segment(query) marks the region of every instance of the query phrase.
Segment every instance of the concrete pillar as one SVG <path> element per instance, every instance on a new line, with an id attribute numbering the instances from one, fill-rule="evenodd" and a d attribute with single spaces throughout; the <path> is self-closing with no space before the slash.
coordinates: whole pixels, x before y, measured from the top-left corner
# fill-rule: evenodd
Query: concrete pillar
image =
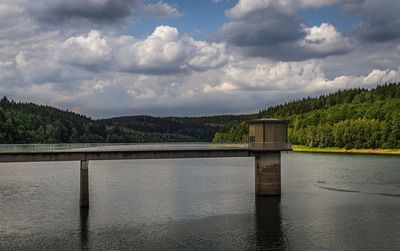
<path id="1" fill-rule="evenodd" d="M 281 195 L 281 157 L 280 152 L 260 152 L 255 154 L 255 191 L 256 195 L 265 196 L 277 196 Z"/>
<path id="2" fill-rule="evenodd" d="M 87 160 L 81 160 L 80 165 L 80 207 L 85 208 L 85 207 L 89 207 L 89 175 L 88 171 L 89 161 Z"/>

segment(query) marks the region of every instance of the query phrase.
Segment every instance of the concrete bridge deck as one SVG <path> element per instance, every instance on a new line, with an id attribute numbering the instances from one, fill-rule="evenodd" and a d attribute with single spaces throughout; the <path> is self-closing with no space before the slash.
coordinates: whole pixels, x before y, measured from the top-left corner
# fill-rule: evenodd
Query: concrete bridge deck
<path id="1" fill-rule="evenodd" d="M 238 145 L 228 144 L 219 144 L 215 145 L 209 144 L 190 144 L 174 143 L 172 144 L 74 144 L 61 146 L 59 145 L 3 145 L 4 147 L 0 149 L 0 162 L 36 162 L 59 161 L 101 160 L 134 159 L 161 159 L 184 158 L 212 158 L 235 157 L 253 157 L 258 151 L 278 152 L 284 149 L 291 150 L 290 144 L 278 144 L 263 145 L 262 147 L 252 146 L 250 148 L 245 144 Z"/>
<path id="2" fill-rule="evenodd" d="M 254 156 L 252 151 L 246 148 L 202 148 L 194 149 L 189 148 L 187 149 L 145 149 L 123 150 L 83 150 L 61 151 L 53 151 L 45 152 L 47 151 L 33 152 L 4 152 L 0 153 L 0 162 L 36 162 L 59 161 L 69 161 L 92 160 L 106 160 L 129 159 L 162 159 L 185 158 L 212 158 L 235 157 L 249 157 Z"/>

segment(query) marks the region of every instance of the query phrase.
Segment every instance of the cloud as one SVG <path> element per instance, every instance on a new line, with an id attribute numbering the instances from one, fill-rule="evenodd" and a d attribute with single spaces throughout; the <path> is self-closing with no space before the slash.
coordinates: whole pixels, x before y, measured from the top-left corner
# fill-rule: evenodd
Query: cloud
<path id="1" fill-rule="evenodd" d="M 15 64 L 16 68 L 20 73 L 23 80 L 27 83 L 34 83 L 41 84 L 49 82 L 55 81 L 59 78 L 61 71 L 61 67 L 53 60 L 51 56 L 44 54 L 37 54 L 37 52 L 27 51 L 20 51 L 15 57 Z"/>
<path id="2" fill-rule="evenodd" d="M 92 30 L 84 34 L 63 38 L 57 32 L 50 36 L 37 37 L 26 43 L 27 46 L 20 45 L 16 47 L 12 45 L 4 47 L 0 51 L 4 57 L 12 57 L 14 61 L 4 59 L 4 68 L 12 61 L 15 69 L 26 82 L 40 83 L 70 81 L 76 76 L 80 76 L 107 71 L 123 73 L 157 75 L 165 75 L 187 73 L 194 71 L 205 71 L 222 67 L 229 61 L 224 43 L 212 43 L 197 40 L 180 34 L 177 28 L 166 26 L 158 26 L 147 38 L 137 39 L 132 36 L 121 36 L 103 35 L 97 30 Z M 36 46 L 32 47 L 32 41 Z M 11 74 L 3 74 L 7 76 Z"/>
<path id="3" fill-rule="evenodd" d="M 177 8 L 172 6 L 167 3 L 160 1 L 154 4 L 148 4 L 143 7 L 143 10 L 146 15 L 157 17 L 168 17 L 177 18 L 182 16 L 183 15 Z"/>
<path id="4" fill-rule="evenodd" d="M 171 27 L 163 26 L 157 28 L 149 37 L 140 40 L 129 36 L 103 36 L 97 31 L 57 41 L 52 37 L 42 40 L 39 47 L 19 51 L 12 60 L 2 60 L 0 64 L 0 73 L 5 72 L 9 74 L 1 75 L 3 82 L 0 86 L 0 92 L 13 98 L 50 104 L 67 109 L 73 109 L 92 116 L 101 117 L 138 114 L 169 115 L 194 115 L 222 113 L 255 112 L 259 109 L 296 98 L 324 93 L 342 88 L 357 87 L 371 87 L 380 83 L 395 81 L 400 78 L 400 68 L 375 68 L 362 75 L 338 75 L 331 79 L 326 76 L 326 60 L 309 60 L 294 62 L 278 62 L 264 58 L 242 58 L 233 51 L 226 51 L 223 44 L 215 44 L 196 40 L 180 35 L 177 29 Z M 79 51 L 86 57 L 91 58 L 86 63 L 97 64 L 96 57 L 109 67 L 95 72 L 76 63 L 81 60 L 74 55 L 68 60 L 57 56 L 58 50 L 66 44 L 68 49 Z M 122 53 L 131 61 L 127 70 L 120 69 L 114 62 L 119 57 L 117 52 Z M 177 71 L 182 65 L 188 70 L 177 74 L 154 74 L 155 70 L 163 69 Z M 318 41 L 321 35 L 314 32 L 326 32 L 325 28 L 310 31 L 308 39 Z M 153 56 L 147 53 L 137 54 L 147 45 L 156 50 Z M 111 50 L 105 49 L 106 53 L 97 53 L 102 46 Z M 19 79 L 20 85 L 15 85 L 11 78 Z M 164 60 L 164 68 L 157 60 Z M 92 42 L 95 50 L 89 49 Z M 136 57 L 144 57 L 141 61 Z M 67 50 L 65 54 L 72 53 Z M 111 60 L 108 53 L 112 54 Z"/>
<path id="5" fill-rule="evenodd" d="M 223 76 L 217 84 L 205 86 L 207 91 L 222 92 L 226 95 L 230 92 L 241 93 L 265 93 L 269 95 L 274 94 L 283 97 L 290 97 L 291 100 L 295 96 L 301 97 L 319 94 L 346 88 L 364 87 L 369 88 L 380 84 L 399 81 L 400 75 L 400 68 L 396 69 L 373 69 L 365 75 L 356 76 L 354 75 L 344 75 L 338 76 L 330 80 L 326 77 L 325 70 L 325 64 L 319 60 L 310 60 L 299 62 L 279 62 L 267 61 L 260 59 L 248 59 L 239 63 L 231 63 L 225 67 Z M 263 102 L 269 102 L 264 97 Z"/>
<path id="6" fill-rule="evenodd" d="M 304 62 L 275 62 L 267 60 L 260 60 L 249 59 L 237 63 L 233 63 L 224 68 L 224 77 L 221 82 L 227 86 L 231 86 L 231 90 L 252 91 L 281 91 L 297 89 L 296 90 L 312 87 L 312 81 L 320 81 L 325 79 L 325 77 L 321 62 L 316 60 L 311 60 Z"/>
<path id="7" fill-rule="evenodd" d="M 24 16 L 25 9 L 24 6 L 24 2 L 21 0 L 2 0 L 0 3 L 0 40 L 8 40 L 19 39 L 35 35 L 34 34 L 33 31 L 36 27 L 36 24 L 32 23 L 29 17 Z"/>
<path id="8" fill-rule="evenodd" d="M 8 91 L 14 87 L 16 87 L 21 84 L 22 81 L 21 81 L 16 73 L 16 69 L 14 60 L 7 60 L 1 61 L 0 59 L 0 93 L 8 93 Z"/>
<path id="9" fill-rule="evenodd" d="M 340 54 L 347 52 L 352 46 L 349 38 L 345 37 L 332 25 L 328 23 L 323 23 L 319 26 L 307 27 L 304 28 L 306 35 L 304 39 L 300 41 L 299 47 L 303 48 L 305 52 L 311 55 L 315 55 L 316 57 L 321 56 Z"/>
<path id="10" fill-rule="evenodd" d="M 253 57 L 265 57 L 281 61 L 304 60 L 312 58 L 322 58 L 331 55 L 335 55 L 347 53 L 352 47 L 350 39 L 345 37 L 332 25 L 327 23 L 323 23 L 319 26 L 307 27 L 297 15 L 298 7 L 310 7 L 312 2 L 304 1 L 299 4 L 293 0 L 281 0 L 277 1 L 267 0 L 240 0 L 234 7 L 226 12 L 226 14 L 230 21 L 223 25 L 219 32 L 219 37 L 236 48 L 235 49 L 245 55 Z M 314 6 L 321 6 L 323 2 L 314 2 Z"/>
<path id="11" fill-rule="evenodd" d="M 241 0 L 225 13 L 229 21 L 218 32 L 220 40 L 208 41 L 193 38 L 174 27 L 163 25 L 158 26 L 147 37 L 139 38 L 124 34 L 121 25 L 129 23 L 129 19 L 144 15 L 175 17 L 178 7 L 159 2 L 91 0 L 81 1 L 41 0 L 37 1 L 19 0 L 2 0 L 0 6 L 0 96 L 6 95 L 17 100 L 32 101 L 78 111 L 94 117 L 141 114 L 166 115 L 194 115 L 224 113 L 255 112 L 265 107 L 305 96 L 322 94 L 342 88 L 359 87 L 370 87 L 387 82 L 398 82 L 400 78 L 400 50 L 395 26 L 386 24 L 396 23 L 395 12 L 398 3 L 386 0 L 394 10 L 384 10 L 369 0 L 338 1 L 282 0 Z M 318 8 L 337 4 L 345 14 L 359 15 L 360 22 L 349 35 L 343 34 L 331 24 L 323 23 L 309 27 L 297 14 L 301 9 Z M 379 41 L 378 26 L 394 31 L 391 38 L 383 36 Z M 375 9 L 383 12 L 380 16 L 389 18 L 379 23 L 379 16 L 372 13 Z M 143 10 L 146 6 L 153 9 L 146 14 Z M 110 13 L 106 13 L 105 6 L 112 6 Z M 65 6 L 66 13 L 60 13 Z M 367 36 L 367 31 L 375 35 Z"/>
<path id="12" fill-rule="evenodd" d="M 126 37 L 122 37 L 116 42 L 115 47 L 118 47 L 115 58 L 117 67 L 125 71 L 131 72 L 153 74 L 169 74 L 183 72 L 189 70 L 204 70 L 221 66 L 228 60 L 225 54 L 225 46 L 222 44 L 197 41 L 189 37 L 181 36 L 176 28 L 168 26 L 158 26 L 150 36 L 143 40 L 130 39 Z"/>
<path id="13" fill-rule="evenodd" d="M 396 0 L 385 0 L 381 1 L 369 0 L 356 0 L 352 1 L 344 2 L 341 5 L 343 10 L 347 13 L 352 15 L 359 16 L 361 20 L 354 28 L 353 32 L 354 36 L 361 40 L 369 42 L 388 42 L 398 40 L 400 37 L 400 21 L 399 17 L 400 9 L 400 1 Z"/>
<path id="14" fill-rule="evenodd" d="M 36 1 L 22 0 L 17 1 L 23 1 L 29 14 L 40 23 L 52 26 L 68 25 L 75 28 L 82 26 L 88 26 L 92 28 L 97 28 L 106 25 L 110 26 L 136 17 L 143 16 L 178 18 L 183 14 L 175 7 L 163 1 L 147 4 L 140 0 L 71 0 L 67 1 L 59 0 L 38 0 Z"/>
<path id="15" fill-rule="evenodd" d="M 344 36 L 334 28 L 331 24 L 323 23 L 319 26 L 307 27 L 303 26 L 304 37 L 295 41 L 285 42 L 274 45 L 246 46 L 236 46 L 235 50 L 246 56 L 253 57 L 263 57 L 279 61 L 299 61 L 316 58 L 324 58 L 331 55 L 340 55 L 345 54 L 355 47 L 354 42 L 352 43 L 350 39 Z"/>
<path id="16" fill-rule="evenodd" d="M 112 58 L 112 50 L 109 46 L 104 38 L 102 38 L 100 33 L 95 30 L 91 30 L 87 36 L 82 36 L 72 37 L 68 39 L 61 44 L 60 49 L 58 53 L 58 58 L 62 61 L 67 63 L 86 66 L 103 64 L 108 61 Z"/>
<path id="17" fill-rule="evenodd" d="M 259 12 L 269 11 L 271 9 L 277 10 L 277 11 L 288 14 L 293 13 L 294 9 L 293 0 L 280 0 L 276 1 L 272 0 L 239 0 L 237 4 L 232 8 L 225 13 L 229 18 L 234 20 L 246 18 L 258 13 Z"/>
<path id="18" fill-rule="evenodd" d="M 298 3 L 301 8 L 317 8 L 334 5 L 339 3 L 341 2 L 345 2 L 342 0 L 299 0 L 299 3 Z"/>
<path id="19" fill-rule="evenodd" d="M 31 1 L 27 2 L 29 11 L 35 18 L 41 22 L 49 24 L 57 24 L 66 22 L 81 21 L 90 21 L 102 23 L 114 23 L 123 20 L 131 15 L 134 8 L 140 4 L 140 0 L 71 0 L 67 1 L 59 0 L 39 0 L 37 1 Z"/>
<path id="20" fill-rule="evenodd" d="M 20 51 L 15 57 L 13 62 L 15 67 L 14 69 L 9 69 L 14 73 L 14 78 L 18 80 L 16 88 L 23 87 L 46 85 L 51 86 L 54 91 L 73 93 L 78 90 L 82 80 L 94 76 L 82 68 L 74 67 L 67 64 L 63 64 L 57 60 L 54 54 L 55 50 L 50 50 L 42 54 L 38 54 L 39 50 L 35 51 Z"/>
<path id="21" fill-rule="evenodd" d="M 291 41 L 295 41 L 301 38 L 304 34 L 298 19 L 294 14 L 294 10 L 291 1 L 253 0 L 240 0 L 234 7 L 226 12 L 226 16 L 231 20 L 229 22 L 223 25 L 219 33 L 220 37 L 232 44 L 243 47 L 254 46 L 272 46 Z"/>
<path id="22" fill-rule="evenodd" d="M 151 35 L 144 40 L 135 42 L 123 50 L 122 51 L 117 58 L 119 65 L 129 71 L 145 71 L 147 70 L 156 72 L 171 71 L 178 71 L 182 70 L 185 57 L 188 53 L 184 41 L 180 39 L 178 29 L 167 26 L 158 26 Z"/>
<path id="23" fill-rule="evenodd" d="M 229 57 L 226 52 L 225 44 L 219 43 L 210 43 L 202 41 L 196 41 L 191 39 L 190 42 L 193 47 L 191 55 L 187 62 L 188 67 L 195 70 L 203 70 L 219 68 L 221 66 L 227 63 L 229 59 Z"/>

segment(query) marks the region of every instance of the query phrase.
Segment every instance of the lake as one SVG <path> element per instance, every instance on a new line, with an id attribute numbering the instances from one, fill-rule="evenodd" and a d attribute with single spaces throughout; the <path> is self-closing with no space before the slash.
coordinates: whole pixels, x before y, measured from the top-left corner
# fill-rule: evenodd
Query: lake
<path id="1" fill-rule="evenodd" d="M 17 163 L 0 164 L 0 250 L 31 250 L 35 249 L 68 250 L 136 250 L 157 249 L 166 250 L 319 250 L 323 249 L 340 250 L 400 250 L 400 156 L 333 154 L 290 153 L 282 152 L 282 197 L 260 198 L 254 196 L 254 158 L 94 161 L 90 161 L 90 210 L 79 209 L 79 162 Z"/>

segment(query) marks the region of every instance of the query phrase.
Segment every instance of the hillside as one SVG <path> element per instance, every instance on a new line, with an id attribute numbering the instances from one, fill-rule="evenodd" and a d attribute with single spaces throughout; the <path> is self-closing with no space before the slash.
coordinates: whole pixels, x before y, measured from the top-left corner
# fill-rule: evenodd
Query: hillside
<path id="1" fill-rule="evenodd" d="M 216 132 L 225 125 L 233 124 L 250 119 L 255 117 L 255 115 L 219 115 L 217 116 L 189 117 L 163 117 L 141 116 L 136 116 L 120 117 L 101 120 L 101 122 L 108 126 L 114 125 L 127 128 L 138 131 L 150 133 L 161 133 L 165 134 L 183 135 L 194 139 L 191 141 L 207 142 L 211 142 Z"/>
<path id="2" fill-rule="evenodd" d="M 147 142 L 210 142 L 215 134 L 223 125 L 236 123 L 248 119 L 249 115 L 228 115 L 197 117 L 169 117 L 163 118 L 147 116 L 141 116 L 123 117 L 100 120 L 94 120 L 88 117 L 72 112 L 62 110 L 48 106 L 10 101 L 5 97 L 0 100 L 0 144 L 46 143 L 124 143 Z"/>
<path id="3" fill-rule="evenodd" d="M 134 116 L 97 120 L 75 113 L 37 104 L 16 102 L 4 98 L 0 100 L 0 144 L 23 143 L 74 143 L 78 142 L 103 143 L 164 142 L 208 142 L 212 140 L 216 142 L 242 142 L 247 141 L 247 125 L 245 121 L 256 118 L 273 117 L 289 120 L 289 139 L 292 143 L 314 147 L 374 148 L 400 148 L 400 83 L 382 85 L 370 90 L 364 89 L 357 89 L 343 90 L 318 97 L 310 97 L 261 110 L 259 114 L 241 115 L 226 115 L 195 117 L 168 117 Z"/>
<path id="4" fill-rule="evenodd" d="M 364 89 L 356 89 L 344 90 L 314 98 L 311 97 L 268 108 L 259 112 L 259 117 L 273 117 L 289 120 L 289 140 L 295 144 L 306 145 L 312 147 L 343 147 L 348 149 L 353 148 L 400 148 L 400 83 L 382 85 L 370 90 Z M 247 132 L 245 129 L 246 124 L 237 124 L 234 126 L 227 126 L 221 129 L 214 137 L 214 142 L 236 142 L 244 138 Z"/>
<path id="5" fill-rule="evenodd" d="M 11 101 L 4 97 L 0 101 L 0 144 L 46 143 L 76 143 L 83 142 L 98 143 L 103 142 L 116 143 L 139 142 L 158 142 L 181 141 L 194 141 L 194 138 L 188 136 L 171 134 L 139 132 L 128 128 L 114 125 L 106 125 L 100 121 L 97 121 L 79 114 L 54 108 L 49 106 L 38 105 L 31 103 L 19 103 Z"/>

